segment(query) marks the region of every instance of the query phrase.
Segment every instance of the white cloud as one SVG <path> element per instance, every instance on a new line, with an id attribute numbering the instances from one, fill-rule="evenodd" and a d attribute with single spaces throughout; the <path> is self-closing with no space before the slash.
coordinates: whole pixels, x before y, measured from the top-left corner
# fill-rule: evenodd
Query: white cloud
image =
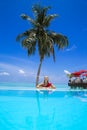
<path id="1" fill-rule="evenodd" d="M 24 70 L 20 69 L 17 71 L 21 74 L 25 74 Z"/>
<path id="2" fill-rule="evenodd" d="M 76 45 L 74 45 L 70 48 L 66 49 L 66 51 L 69 51 L 67 52 L 72 51 L 77 48 Z"/>
<path id="3" fill-rule="evenodd" d="M 10 74 L 11 73 L 5 72 L 0 72 L 0 76 L 9 76 Z"/>

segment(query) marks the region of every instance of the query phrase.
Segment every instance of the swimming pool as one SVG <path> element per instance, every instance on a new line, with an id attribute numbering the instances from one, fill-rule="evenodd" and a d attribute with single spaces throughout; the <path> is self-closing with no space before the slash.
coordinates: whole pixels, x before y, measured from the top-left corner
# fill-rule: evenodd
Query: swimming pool
<path id="1" fill-rule="evenodd" d="M 28 90 L 22 89 L 15 90 L 9 89 L 1 89 L 0 92 L 0 130 L 83 130 L 87 130 L 87 91 L 85 90 L 70 90 L 58 89 L 55 91 L 47 91 L 43 90 L 39 92 L 34 89 L 26 89 Z"/>

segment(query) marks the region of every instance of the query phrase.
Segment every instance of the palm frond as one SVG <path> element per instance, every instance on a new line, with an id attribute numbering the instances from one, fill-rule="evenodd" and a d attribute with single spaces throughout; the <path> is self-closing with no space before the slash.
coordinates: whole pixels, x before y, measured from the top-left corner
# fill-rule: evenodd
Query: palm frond
<path id="1" fill-rule="evenodd" d="M 37 17 L 42 14 L 44 15 L 42 16 L 46 16 L 48 9 L 52 8 L 50 6 L 46 7 L 42 8 L 44 7 L 42 7 L 38 4 L 37 4 L 32 7 L 32 11 L 33 11 L 36 17 Z"/>
<path id="2" fill-rule="evenodd" d="M 36 21 L 37 24 L 38 22 L 41 26 L 43 22 L 45 17 L 47 14 L 48 9 L 52 8 L 50 6 L 46 7 L 41 7 L 40 5 L 36 5 L 32 7 L 32 9 L 35 15 Z"/>
<path id="3" fill-rule="evenodd" d="M 59 15 L 55 14 L 53 15 L 49 15 L 44 18 L 43 25 L 44 27 L 48 27 L 51 21 L 52 20 Z"/>
<path id="4" fill-rule="evenodd" d="M 49 35 L 53 38 L 54 42 L 58 47 L 59 49 L 63 49 L 63 48 L 68 46 L 68 38 L 65 36 L 61 34 L 56 34 L 58 33 L 51 32 Z"/>
<path id="5" fill-rule="evenodd" d="M 25 41 L 27 41 L 26 37 L 25 40 L 24 38 L 21 42 L 22 47 L 27 48 L 29 47 L 29 43 Z"/>
<path id="6" fill-rule="evenodd" d="M 23 33 L 18 35 L 16 38 L 16 41 L 18 41 L 22 38 L 27 36 L 31 33 L 28 31 L 27 31 Z"/>
<path id="7" fill-rule="evenodd" d="M 38 4 L 34 4 L 36 5 L 32 6 L 32 10 L 34 13 L 34 14 L 38 15 L 41 11 L 41 6 Z"/>
<path id="8" fill-rule="evenodd" d="M 31 36 L 27 37 L 26 38 L 22 40 L 22 45 L 26 47 L 28 47 L 29 44 L 33 44 L 36 43 L 37 40 L 36 37 L 29 37 Z"/>
<path id="9" fill-rule="evenodd" d="M 36 20 L 34 20 L 30 17 L 25 14 L 21 14 L 21 18 L 25 20 L 28 20 L 32 25 L 37 26 L 38 26 L 36 22 L 34 21 Z"/>
<path id="10" fill-rule="evenodd" d="M 36 38 L 32 38 L 28 37 L 24 39 L 23 39 L 21 43 L 23 47 L 27 49 L 28 55 L 31 55 L 35 53 L 36 47 Z"/>
<path id="11" fill-rule="evenodd" d="M 52 38 L 48 36 L 47 40 L 48 52 L 53 55 L 53 59 L 55 63 L 55 58 L 56 60 L 55 55 L 54 46 L 54 42 Z"/>
<path id="12" fill-rule="evenodd" d="M 35 44 L 31 44 L 31 47 L 30 45 L 28 49 L 27 47 L 28 56 L 33 55 L 31 54 L 35 54 L 36 48 Z"/>
<path id="13" fill-rule="evenodd" d="M 20 34 L 16 37 L 16 41 L 18 41 L 22 38 L 27 37 L 31 36 L 29 37 L 33 36 L 32 37 L 36 36 L 36 30 L 34 29 L 29 29 L 31 30 L 27 30 L 21 34 Z"/>

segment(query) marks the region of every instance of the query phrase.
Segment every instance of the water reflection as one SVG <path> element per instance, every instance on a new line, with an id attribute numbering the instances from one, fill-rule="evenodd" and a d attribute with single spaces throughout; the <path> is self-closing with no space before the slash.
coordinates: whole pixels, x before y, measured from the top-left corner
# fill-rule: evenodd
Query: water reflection
<path id="1" fill-rule="evenodd" d="M 36 130 L 38 129 L 39 130 L 46 130 L 50 129 L 51 130 L 53 122 L 54 122 L 55 113 L 55 109 L 54 106 L 50 106 L 49 101 L 49 94 L 50 94 L 53 92 L 49 90 L 39 90 L 41 91 L 36 91 L 37 104 L 38 108 L 38 116 L 36 118 L 36 123 L 35 121 L 36 126 Z"/>

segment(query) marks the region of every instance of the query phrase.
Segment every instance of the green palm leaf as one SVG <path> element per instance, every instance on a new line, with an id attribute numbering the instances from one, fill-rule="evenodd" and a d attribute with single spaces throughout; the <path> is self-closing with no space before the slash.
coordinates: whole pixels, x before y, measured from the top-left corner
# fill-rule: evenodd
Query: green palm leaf
<path id="1" fill-rule="evenodd" d="M 25 14 L 21 14 L 22 19 L 27 20 L 34 26 L 38 26 L 39 23 L 36 23 L 35 20 L 34 20 Z"/>
<path id="2" fill-rule="evenodd" d="M 55 14 L 53 15 L 49 15 L 44 18 L 43 25 L 44 27 L 48 27 L 51 21 L 52 20 L 59 15 Z"/>
<path id="3" fill-rule="evenodd" d="M 59 49 L 63 49 L 63 48 L 68 46 L 68 38 L 67 37 L 62 35 L 63 34 L 59 34 L 52 32 L 48 35 L 50 35 L 50 37 L 52 37 L 54 41 L 54 42 L 58 47 Z"/>
<path id="4" fill-rule="evenodd" d="M 35 4 L 32 8 L 32 12 L 33 11 L 36 17 L 38 17 L 38 15 L 43 13 L 44 15 L 44 17 L 47 13 L 47 12 L 51 7 L 50 6 L 46 7 L 42 8 L 44 7 L 41 7 L 38 3 L 36 6 Z"/>
<path id="5" fill-rule="evenodd" d="M 35 37 L 36 35 L 36 30 L 34 29 L 29 29 L 31 30 L 27 30 L 21 34 L 20 34 L 16 37 L 16 41 L 18 41 L 22 38 L 24 38 L 28 36 L 32 37 L 30 36 Z"/>

